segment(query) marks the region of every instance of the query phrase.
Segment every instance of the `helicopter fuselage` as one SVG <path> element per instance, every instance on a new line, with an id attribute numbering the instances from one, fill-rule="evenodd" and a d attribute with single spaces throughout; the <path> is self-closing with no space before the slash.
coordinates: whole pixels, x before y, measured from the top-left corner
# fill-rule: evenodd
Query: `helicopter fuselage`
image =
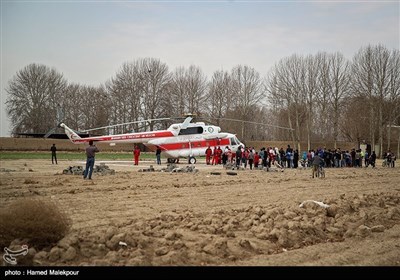
<path id="1" fill-rule="evenodd" d="M 220 126 L 206 125 L 203 122 L 191 123 L 189 119 L 183 123 L 173 124 L 166 130 L 144 132 L 130 133 L 114 135 L 109 135 L 81 138 L 72 130 L 64 124 L 59 125 L 64 128 L 66 133 L 72 142 L 76 144 L 86 143 L 90 141 L 116 144 L 119 143 L 142 143 L 154 151 L 159 146 L 163 153 L 169 157 L 174 158 L 184 157 L 189 159 L 200 156 L 205 156 L 206 149 L 209 147 L 219 147 L 223 148 L 228 147 L 232 152 L 236 152 L 239 146 L 243 145 L 234 134 L 221 132 Z"/>

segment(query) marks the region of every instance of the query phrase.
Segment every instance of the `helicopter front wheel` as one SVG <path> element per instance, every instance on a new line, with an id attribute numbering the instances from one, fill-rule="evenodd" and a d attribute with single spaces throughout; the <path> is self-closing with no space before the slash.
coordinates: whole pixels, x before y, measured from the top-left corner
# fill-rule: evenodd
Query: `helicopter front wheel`
<path id="1" fill-rule="evenodd" d="M 195 164 L 196 162 L 196 158 L 194 157 L 189 157 L 189 161 L 188 159 L 189 164 Z"/>

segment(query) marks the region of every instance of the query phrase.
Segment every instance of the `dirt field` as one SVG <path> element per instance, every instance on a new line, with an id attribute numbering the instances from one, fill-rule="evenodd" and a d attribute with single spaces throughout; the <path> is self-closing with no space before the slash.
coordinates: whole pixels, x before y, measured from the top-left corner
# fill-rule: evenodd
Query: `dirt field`
<path id="1" fill-rule="evenodd" d="M 68 235 L 55 246 L 42 251 L 31 250 L 34 265 L 130 265 L 174 265 L 274 266 L 360 266 L 400 266 L 400 168 L 360 168 L 326 169 L 326 179 L 311 178 L 311 171 L 302 169 L 280 172 L 256 170 L 239 171 L 236 176 L 227 175 L 223 167 L 207 166 L 200 162 L 196 166 L 198 173 L 138 172 L 139 168 L 148 168 L 152 162 L 141 162 L 139 166 L 133 166 L 132 162 L 106 162 L 108 166 L 116 171 L 115 175 L 102 176 L 94 173 L 92 181 L 84 180 L 79 175 L 62 175 L 63 169 L 73 165 L 83 165 L 83 162 L 60 161 L 58 165 L 52 165 L 49 160 L 15 161 L 2 160 L 0 164 L 0 210 L 21 197 L 38 197 L 56 202 L 72 219 L 72 226 Z M 308 200 L 323 202 L 322 207 L 314 202 L 301 203 Z M 156 170 L 167 166 L 164 162 L 161 167 L 154 165 Z M 211 172 L 221 172 L 221 175 L 211 175 Z"/>

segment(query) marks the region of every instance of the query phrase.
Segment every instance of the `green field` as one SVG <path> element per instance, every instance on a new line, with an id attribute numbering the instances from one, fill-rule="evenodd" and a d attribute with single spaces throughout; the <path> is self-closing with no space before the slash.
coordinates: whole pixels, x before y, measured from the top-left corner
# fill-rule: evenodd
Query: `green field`
<path id="1" fill-rule="evenodd" d="M 0 154 L 0 160 L 6 160 L 29 159 L 47 159 L 51 160 L 51 152 L 10 152 L 2 151 Z M 133 153 L 115 152 L 106 152 L 96 154 L 96 160 L 133 160 Z M 87 157 L 84 152 L 57 152 L 57 160 L 83 160 Z M 140 158 L 141 160 L 146 159 L 153 160 L 151 159 L 156 159 L 155 153 L 141 153 Z"/>

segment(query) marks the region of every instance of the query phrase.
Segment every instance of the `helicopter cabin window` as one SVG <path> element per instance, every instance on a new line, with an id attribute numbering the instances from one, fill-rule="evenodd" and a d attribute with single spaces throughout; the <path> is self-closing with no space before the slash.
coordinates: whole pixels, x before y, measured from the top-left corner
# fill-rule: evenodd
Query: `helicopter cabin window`
<path id="1" fill-rule="evenodd" d="M 183 135 L 198 134 L 202 134 L 203 132 L 203 127 L 188 127 L 190 128 L 182 129 L 180 130 L 179 135 Z"/>
<path id="2" fill-rule="evenodd" d="M 235 139 L 236 138 L 230 138 L 231 142 L 231 145 L 237 145 L 238 144 Z"/>

